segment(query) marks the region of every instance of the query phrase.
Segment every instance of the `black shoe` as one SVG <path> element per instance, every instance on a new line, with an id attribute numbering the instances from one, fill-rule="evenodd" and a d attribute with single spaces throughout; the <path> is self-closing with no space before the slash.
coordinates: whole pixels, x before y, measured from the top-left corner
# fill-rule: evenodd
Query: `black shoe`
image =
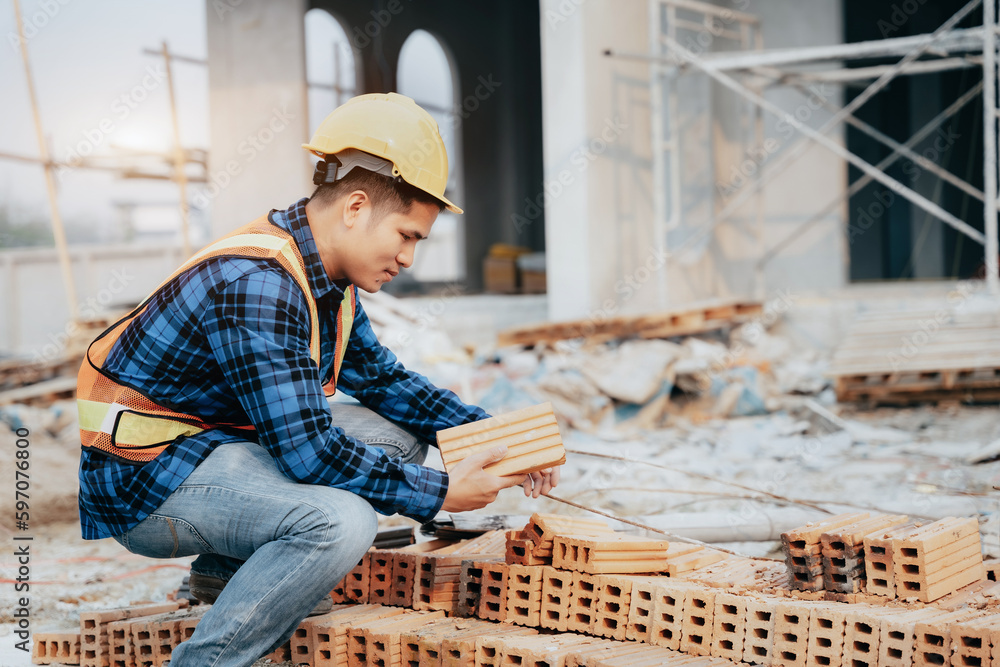
<path id="1" fill-rule="evenodd" d="M 228 581 L 215 577 L 191 572 L 189 582 L 190 592 L 193 597 L 205 604 L 214 604 Z M 308 616 L 315 616 L 331 612 L 333 605 L 332 597 L 328 594 L 320 600 Z"/>

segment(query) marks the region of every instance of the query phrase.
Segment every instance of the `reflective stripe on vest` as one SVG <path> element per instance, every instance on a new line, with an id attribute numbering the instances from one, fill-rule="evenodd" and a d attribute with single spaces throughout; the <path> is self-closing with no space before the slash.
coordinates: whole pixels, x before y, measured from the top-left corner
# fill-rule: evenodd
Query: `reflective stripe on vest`
<path id="1" fill-rule="evenodd" d="M 134 463 L 144 463 L 153 459 L 180 436 L 189 436 L 218 426 L 253 431 L 253 424 L 207 422 L 195 416 L 179 412 L 157 403 L 138 389 L 122 384 L 105 372 L 103 368 L 111 348 L 131 322 L 142 314 L 153 297 L 184 272 L 214 257 L 239 257 L 274 260 L 293 278 L 307 300 L 310 314 L 310 357 L 320 367 L 320 327 L 317 305 L 307 279 L 305 263 L 291 234 L 271 223 L 266 216 L 236 230 L 198 252 L 180 267 L 134 310 L 97 337 L 89 346 L 78 376 L 78 402 L 82 446 L 96 448 L 115 458 Z M 356 311 L 356 290 L 348 285 L 337 314 L 337 336 L 332 376 L 323 389 L 328 396 L 334 394 Z"/>

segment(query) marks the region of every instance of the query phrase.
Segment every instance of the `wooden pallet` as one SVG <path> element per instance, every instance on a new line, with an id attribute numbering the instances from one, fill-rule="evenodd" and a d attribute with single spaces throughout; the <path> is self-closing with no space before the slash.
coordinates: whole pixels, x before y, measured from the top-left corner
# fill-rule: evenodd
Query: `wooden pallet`
<path id="1" fill-rule="evenodd" d="M 620 316 L 598 320 L 594 318 L 526 326 L 505 330 L 498 334 L 498 345 L 533 345 L 577 338 L 604 340 L 636 336 L 642 338 L 665 338 L 702 333 L 743 323 L 763 312 L 763 304 L 756 301 L 724 300 L 713 300 L 662 312 L 638 316 Z"/>
<path id="2" fill-rule="evenodd" d="M 960 307 L 935 311 L 889 312 L 866 315 L 856 321 L 835 353 L 828 373 L 833 379 L 839 401 L 862 401 L 875 404 L 903 404 L 957 400 L 972 402 L 1000 402 L 1000 311 L 966 310 Z"/>

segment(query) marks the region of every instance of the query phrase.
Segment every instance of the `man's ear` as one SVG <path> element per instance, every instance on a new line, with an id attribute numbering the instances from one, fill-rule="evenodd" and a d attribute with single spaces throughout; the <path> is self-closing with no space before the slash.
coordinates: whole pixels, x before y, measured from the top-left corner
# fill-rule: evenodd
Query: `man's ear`
<path id="1" fill-rule="evenodd" d="M 371 201 L 367 194 L 362 190 L 355 190 L 348 195 L 344 200 L 343 209 L 343 218 L 345 226 L 352 228 L 358 224 L 367 220 L 371 213 Z"/>

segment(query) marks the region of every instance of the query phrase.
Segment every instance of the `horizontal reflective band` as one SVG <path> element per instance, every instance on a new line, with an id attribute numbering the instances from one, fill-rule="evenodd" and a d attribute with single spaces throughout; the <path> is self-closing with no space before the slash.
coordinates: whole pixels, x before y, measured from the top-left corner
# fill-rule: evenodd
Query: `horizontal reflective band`
<path id="1" fill-rule="evenodd" d="M 141 447 L 170 442 L 180 436 L 188 436 L 203 432 L 203 428 L 183 422 L 127 412 L 122 412 L 113 438 L 117 447 Z"/>

